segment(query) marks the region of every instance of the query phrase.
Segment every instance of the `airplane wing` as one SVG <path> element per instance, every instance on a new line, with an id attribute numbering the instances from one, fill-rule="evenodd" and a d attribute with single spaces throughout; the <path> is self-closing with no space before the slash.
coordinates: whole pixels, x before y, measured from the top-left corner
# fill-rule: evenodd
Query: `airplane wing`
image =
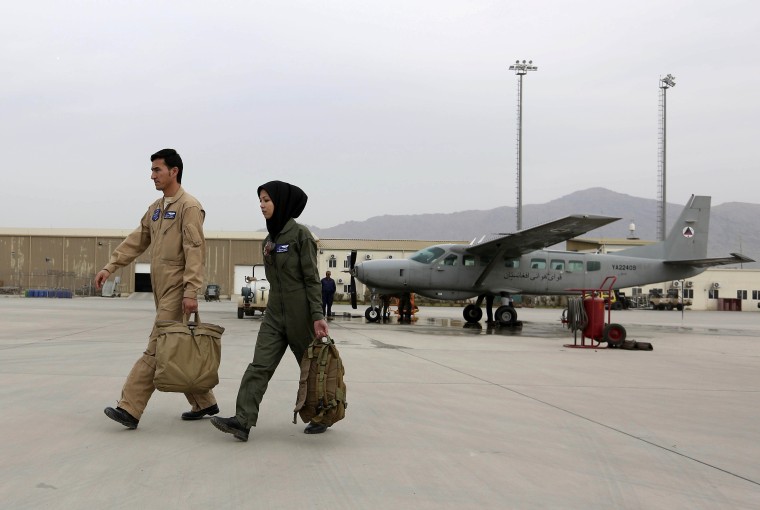
<path id="1" fill-rule="evenodd" d="M 668 260 L 664 261 L 665 264 L 682 266 L 703 267 L 711 267 L 721 265 L 725 265 L 756 262 L 754 260 L 739 253 L 731 253 L 731 257 L 710 258 L 686 260 Z"/>
<path id="2" fill-rule="evenodd" d="M 474 285 L 479 286 L 495 265 L 505 258 L 517 257 L 523 254 L 557 244 L 620 219 L 612 217 L 591 215 L 572 215 L 511 234 L 505 234 L 471 245 L 466 251 L 473 254 L 490 258 L 490 262 L 479 276 Z"/>

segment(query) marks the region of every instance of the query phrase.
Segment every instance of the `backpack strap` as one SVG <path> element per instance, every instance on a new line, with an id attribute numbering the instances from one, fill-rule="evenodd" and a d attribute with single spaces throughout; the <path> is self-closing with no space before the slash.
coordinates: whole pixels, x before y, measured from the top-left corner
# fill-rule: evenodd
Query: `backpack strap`
<path id="1" fill-rule="evenodd" d="M 315 342 L 312 342 L 305 352 L 301 360 L 300 365 L 299 392 L 298 391 L 296 404 L 294 410 L 294 414 L 293 423 L 296 424 L 298 412 L 304 407 L 307 398 L 308 388 L 308 380 L 310 371 L 311 361 L 314 356 L 314 346 Z"/>

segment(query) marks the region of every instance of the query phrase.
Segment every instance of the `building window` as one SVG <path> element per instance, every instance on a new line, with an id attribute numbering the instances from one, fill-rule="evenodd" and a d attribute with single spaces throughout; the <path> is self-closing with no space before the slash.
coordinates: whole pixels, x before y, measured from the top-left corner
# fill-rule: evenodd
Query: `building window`
<path id="1" fill-rule="evenodd" d="M 328 259 L 328 267 L 331 268 L 336 268 L 337 266 L 337 262 L 335 258 L 332 258 Z"/>
<path id="2" fill-rule="evenodd" d="M 346 269 L 350 268 L 350 257 L 347 257 L 344 261 L 344 269 Z"/>
<path id="3" fill-rule="evenodd" d="M 755 300 L 760 300 L 760 290 L 753 290 L 752 293 L 752 299 Z"/>
<path id="4" fill-rule="evenodd" d="M 351 290 L 351 288 L 350 284 L 348 285 L 344 285 L 343 288 L 343 292 L 347 294 L 350 294 Z"/>
<path id="5" fill-rule="evenodd" d="M 587 271 L 591 272 L 594 271 L 598 271 L 601 269 L 601 265 L 600 261 L 588 261 L 587 264 Z"/>
<path id="6" fill-rule="evenodd" d="M 710 289 L 708 292 L 708 299 L 719 299 L 719 290 L 717 289 Z"/>
<path id="7" fill-rule="evenodd" d="M 737 290 L 737 299 L 746 300 L 748 295 L 747 290 Z"/>
<path id="8" fill-rule="evenodd" d="M 632 288 L 632 295 L 634 296 L 638 296 L 643 294 L 643 289 L 640 287 L 636 287 Z"/>
<path id="9" fill-rule="evenodd" d="M 693 293 L 694 293 L 693 289 L 683 289 L 682 294 L 683 292 L 683 298 L 686 299 L 693 299 Z"/>

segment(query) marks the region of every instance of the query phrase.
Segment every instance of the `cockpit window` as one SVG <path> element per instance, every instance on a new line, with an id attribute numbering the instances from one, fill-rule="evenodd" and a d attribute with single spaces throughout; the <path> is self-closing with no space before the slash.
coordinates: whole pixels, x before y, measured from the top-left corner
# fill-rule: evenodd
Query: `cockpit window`
<path id="1" fill-rule="evenodd" d="M 444 249 L 437 247 L 429 247 L 421 250 L 417 252 L 409 258 L 412 260 L 426 264 L 429 264 L 436 259 L 442 255 L 445 251 Z"/>

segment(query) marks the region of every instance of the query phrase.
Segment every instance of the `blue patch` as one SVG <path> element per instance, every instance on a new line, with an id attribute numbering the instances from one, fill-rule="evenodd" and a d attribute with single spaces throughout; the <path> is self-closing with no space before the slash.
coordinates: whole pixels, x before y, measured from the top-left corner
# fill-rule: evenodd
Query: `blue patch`
<path id="1" fill-rule="evenodd" d="M 275 249 L 275 253 L 287 253 L 289 250 L 289 244 L 276 244 Z"/>
<path id="2" fill-rule="evenodd" d="M 154 212 L 152 216 L 152 220 L 155 221 L 156 221 L 159 219 L 161 210 L 159 209 L 161 208 L 157 208 Z"/>
<path id="3" fill-rule="evenodd" d="M 175 219 L 176 215 L 176 211 L 166 211 L 164 217 L 164 219 Z"/>

